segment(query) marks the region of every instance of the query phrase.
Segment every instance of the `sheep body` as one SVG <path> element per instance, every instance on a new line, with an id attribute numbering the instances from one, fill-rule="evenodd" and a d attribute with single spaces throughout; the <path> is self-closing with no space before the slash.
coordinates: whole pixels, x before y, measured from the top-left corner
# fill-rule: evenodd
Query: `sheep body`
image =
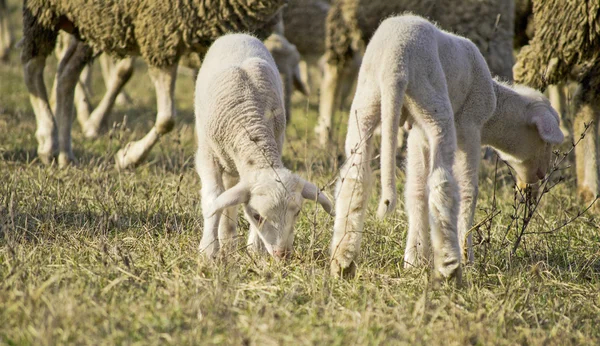
<path id="1" fill-rule="evenodd" d="M 280 18 L 278 11 L 285 4 L 285 0 L 182 0 L 162 2 L 145 0 L 129 1 L 108 0 L 76 1 L 54 0 L 24 0 L 23 7 L 24 32 L 21 59 L 24 66 L 25 78 L 38 125 L 38 156 L 44 161 L 50 161 L 57 150 L 59 166 L 64 166 L 74 160 L 71 145 L 71 125 L 74 91 L 80 72 L 92 56 L 93 50 L 102 51 L 120 57 L 141 55 L 149 65 L 149 70 L 157 95 L 157 118 L 154 128 L 140 140 L 129 143 L 116 154 L 117 167 L 123 168 L 131 166 L 143 159 L 162 136 L 173 128 L 175 115 L 174 94 L 177 64 L 181 55 L 188 51 L 203 52 L 214 39 L 227 32 L 234 31 L 250 31 L 264 39 Z M 43 79 L 45 60 L 56 44 L 57 32 L 61 29 L 73 34 L 86 42 L 72 45 L 65 54 L 59 66 L 58 73 L 56 115 L 48 103 L 46 90 Z M 107 98 L 99 115 L 108 112 L 114 100 Z M 117 95 L 127 78 L 122 76 L 111 94 Z M 99 118 L 92 115 L 89 119 L 97 122 Z"/>
<path id="2" fill-rule="evenodd" d="M 345 148 L 347 159 L 339 174 L 331 265 L 332 274 L 342 274 L 349 269 L 355 268 L 354 259 L 359 251 L 363 220 L 370 189 L 370 160 L 374 130 L 381 121 L 381 179 L 382 193 L 377 214 L 382 218 L 396 208 L 395 160 L 398 128 L 406 122 L 409 126 L 406 192 L 406 206 L 409 219 L 409 227 L 405 259 L 406 266 L 413 266 L 427 259 L 432 248 L 436 272 L 443 277 L 460 276 L 461 248 L 469 261 L 473 257 L 467 232 L 471 226 L 476 203 L 479 156 L 481 144 L 492 146 L 516 169 L 520 187 L 525 183 L 533 183 L 545 175 L 551 155 L 551 143 L 558 143 L 564 139 L 558 125 L 558 116 L 543 95 L 531 89 L 519 86 L 511 87 L 493 80 L 485 61 L 477 47 L 469 40 L 441 30 L 423 18 L 411 15 L 385 19 L 375 33 L 367 47 L 359 74 L 356 94 L 351 107 Z"/>
<path id="3" fill-rule="evenodd" d="M 312 184 L 295 175 L 284 167 L 281 158 L 286 123 L 285 116 L 282 85 L 275 62 L 266 47 L 256 38 L 243 34 L 230 34 L 217 39 L 208 51 L 198 74 L 195 99 L 196 127 L 198 142 L 196 167 L 202 182 L 202 206 L 204 218 L 204 232 L 199 249 L 212 257 L 221 246 L 234 237 L 237 217 L 236 205 L 244 204 L 244 210 L 251 227 L 249 243 L 256 249 L 264 249 L 276 257 L 284 256 L 292 250 L 294 222 L 300 211 L 303 198 L 318 200 L 329 212 L 332 208 L 328 199 Z"/>
<path id="4" fill-rule="evenodd" d="M 383 18 L 409 11 L 429 18 L 437 22 L 440 27 L 471 39 L 475 43 L 486 60 L 493 74 L 507 80 L 512 80 L 512 66 L 514 61 L 512 52 L 514 25 L 514 0 L 469 0 L 451 1 L 429 0 L 391 0 L 380 1 L 338 0 L 333 3 L 327 18 L 326 29 L 324 76 L 321 85 L 321 94 L 318 126 L 314 129 L 322 145 L 326 144 L 331 136 L 332 117 L 338 103 L 341 72 L 352 61 L 360 60 L 360 56 Z"/>
<path id="5" fill-rule="evenodd" d="M 533 36 L 527 45 L 522 48 L 517 57 L 517 62 L 514 67 L 515 79 L 519 82 L 538 88 L 544 88 L 550 84 L 565 84 L 570 81 L 577 81 L 580 85 L 574 99 L 576 112 L 574 122 L 574 138 L 578 138 L 587 129 L 585 136 L 575 148 L 578 194 L 587 202 L 592 202 L 600 193 L 600 146 L 598 142 L 599 135 L 600 107 L 600 2 L 593 0 L 570 1 L 556 0 L 533 1 L 533 20 L 530 21 L 534 29 Z"/>

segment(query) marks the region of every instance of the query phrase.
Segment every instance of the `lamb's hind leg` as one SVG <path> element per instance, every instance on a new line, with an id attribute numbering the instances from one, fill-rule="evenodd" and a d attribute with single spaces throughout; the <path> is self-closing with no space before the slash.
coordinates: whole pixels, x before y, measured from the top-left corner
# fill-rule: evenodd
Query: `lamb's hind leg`
<path id="1" fill-rule="evenodd" d="M 235 246 L 237 242 L 235 241 L 237 223 L 238 219 L 238 206 L 234 206 L 225 209 L 222 213 L 219 225 L 218 233 L 218 237 L 219 241 L 221 247 L 228 246 Z M 236 178 L 224 172 L 223 177 L 224 190 L 228 190 L 237 184 L 240 178 Z"/>
<path id="2" fill-rule="evenodd" d="M 365 214 L 371 186 L 371 176 L 370 159 L 373 148 L 372 143 L 373 132 L 379 121 L 380 115 L 380 105 L 378 91 L 360 90 L 356 93 L 361 97 L 355 99 L 350 113 L 346 143 L 346 154 L 347 160 L 340 171 L 336 195 L 336 216 L 334 224 L 334 231 L 331 248 L 331 274 L 337 276 L 352 276 L 356 267 L 354 261 L 359 252 Z"/>
<path id="3" fill-rule="evenodd" d="M 157 142 L 160 136 L 165 134 L 172 130 L 176 111 L 174 101 L 174 93 L 176 77 L 177 64 L 162 68 L 150 67 L 149 72 L 155 86 L 157 99 L 157 107 L 158 111 L 155 125 L 145 137 L 138 141 L 128 143 L 125 148 L 119 150 L 116 156 L 116 164 L 118 168 L 126 168 L 136 164 L 143 159 Z"/>
<path id="4" fill-rule="evenodd" d="M 72 119 L 74 108 L 74 95 L 76 86 L 79 81 L 79 77 L 83 69 L 92 57 L 92 49 L 82 42 L 76 41 L 70 45 L 59 65 L 57 76 L 56 109 L 56 118 L 58 130 L 58 135 L 59 155 L 58 159 L 60 167 L 64 167 L 75 160 L 72 150 L 71 130 L 72 126 Z"/>

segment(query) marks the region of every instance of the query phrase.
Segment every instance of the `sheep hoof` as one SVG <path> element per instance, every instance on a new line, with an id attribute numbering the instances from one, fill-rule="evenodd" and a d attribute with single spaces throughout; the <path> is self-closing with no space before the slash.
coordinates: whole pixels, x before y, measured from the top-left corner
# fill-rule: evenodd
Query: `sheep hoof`
<path id="1" fill-rule="evenodd" d="M 379 204 L 377 215 L 380 220 L 383 220 L 386 216 L 390 214 L 395 210 L 396 204 L 396 200 L 395 195 L 394 197 L 388 198 L 382 198 Z"/>
<path id="2" fill-rule="evenodd" d="M 74 155 L 71 153 L 60 153 L 58 157 L 58 164 L 60 169 L 65 168 L 70 165 L 75 165 L 76 161 Z"/>
<path id="3" fill-rule="evenodd" d="M 54 157 L 52 153 L 51 152 L 49 153 L 40 152 L 39 148 L 37 154 L 37 155 L 41 162 L 45 165 L 50 165 L 54 159 Z"/>
<path id="4" fill-rule="evenodd" d="M 96 139 L 100 136 L 100 132 L 99 128 L 96 127 L 91 125 L 86 125 L 83 131 L 84 132 L 84 136 L 88 139 Z"/>
<path id="5" fill-rule="evenodd" d="M 587 187 L 581 187 L 579 188 L 578 189 L 578 195 L 581 200 L 585 203 L 588 204 L 592 202 L 596 198 L 596 194 L 590 189 Z"/>
<path id="6" fill-rule="evenodd" d="M 444 272 L 437 270 L 434 271 L 432 280 L 434 287 L 438 287 L 444 282 L 454 282 L 457 288 L 461 288 L 463 284 L 462 279 L 462 268 L 459 264 L 459 266 L 449 271 L 444 270 Z"/>
<path id="7" fill-rule="evenodd" d="M 117 169 L 119 170 L 126 169 L 132 166 L 133 164 L 134 163 L 127 159 L 127 147 L 119 150 L 115 156 L 115 164 Z"/>
<path id="8" fill-rule="evenodd" d="M 331 266 L 330 271 L 332 276 L 345 279 L 350 279 L 355 277 L 357 267 L 355 261 L 351 261 L 347 266 L 342 266 L 340 262 L 336 259 L 331 260 Z"/>

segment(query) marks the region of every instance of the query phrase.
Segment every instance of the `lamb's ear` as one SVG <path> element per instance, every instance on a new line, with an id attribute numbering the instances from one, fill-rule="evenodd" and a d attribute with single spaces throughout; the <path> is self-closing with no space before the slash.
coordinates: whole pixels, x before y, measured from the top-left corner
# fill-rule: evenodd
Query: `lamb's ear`
<path id="1" fill-rule="evenodd" d="M 327 213 L 333 216 L 334 214 L 333 206 L 330 200 L 320 191 L 316 185 L 308 181 L 304 181 L 304 186 L 302 192 L 302 197 L 308 200 L 317 201 L 324 209 Z"/>
<path id="2" fill-rule="evenodd" d="M 293 84 L 296 90 L 300 91 L 303 95 L 308 96 L 310 95 L 310 89 L 306 82 L 303 80 L 301 75 L 299 66 L 297 64 L 296 66 L 293 70 Z"/>
<path id="3" fill-rule="evenodd" d="M 209 217 L 221 211 L 226 208 L 248 202 L 250 198 L 250 191 L 247 186 L 243 182 L 239 182 L 238 184 L 227 190 L 217 197 L 215 201 L 211 206 L 209 212 Z"/>
<path id="4" fill-rule="evenodd" d="M 530 108 L 528 113 L 529 119 L 529 123 L 536 126 L 539 134 L 544 141 L 551 144 L 560 144 L 564 140 L 564 136 L 559 126 L 558 117 L 555 111 L 548 106 L 537 106 Z"/>

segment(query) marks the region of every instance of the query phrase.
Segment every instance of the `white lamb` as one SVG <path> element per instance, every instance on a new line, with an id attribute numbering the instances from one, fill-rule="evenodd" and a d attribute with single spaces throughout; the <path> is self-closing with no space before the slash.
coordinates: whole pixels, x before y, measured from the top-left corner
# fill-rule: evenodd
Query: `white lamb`
<path id="1" fill-rule="evenodd" d="M 217 39 L 208 51 L 199 72 L 196 86 L 195 107 L 198 148 L 196 156 L 196 167 L 202 183 L 201 195 L 204 220 L 204 230 L 199 249 L 210 257 L 215 255 L 216 251 L 235 236 L 237 220 L 237 205 L 243 204 L 246 217 L 250 225 L 249 245 L 258 250 L 265 250 L 275 257 L 284 257 L 292 251 L 294 223 L 301 209 L 303 198 L 318 201 L 328 213 L 332 212 L 331 202 L 315 185 L 293 174 L 282 165 L 281 156 L 286 124 L 281 80 L 275 62 L 262 42 L 256 38 L 243 34 L 230 34 Z"/>
<path id="2" fill-rule="evenodd" d="M 406 121 L 409 128 L 406 191 L 405 195 L 409 226 L 404 266 L 414 266 L 429 258 L 430 243 L 433 250 L 433 263 L 437 274 L 446 277 L 460 277 L 461 250 L 472 261 L 471 236 L 466 234 L 472 224 L 478 190 L 478 170 L 481 145 L 490 145 L 515 169 L 520 186 L 535 182 L 546 174 L 551 156 L 551 145 L 563 141 L 557 114 L 542 94 L 530 88 L 506 85 L 493 80 L 485 61 L 475 45 L 469 40 L 441 30 L 423 18 L 411 14 L 383 20 L 367 47 L 359 74 L 356 95 L 351 108 L 346 143 L 347 161 L 341 170 L 337 194 L 331 268 L 333 275 L 351 274 L 355 268 L 354 260 L 359 251 L 366 205 L 370 191 L 370 164 L 373 131 L 380 121 L 382 125 L 381 164 L 382 195 L 377 216 L 383 217 L 394 210 L 396 205 L 395 159 L 398 128 Z"/>

